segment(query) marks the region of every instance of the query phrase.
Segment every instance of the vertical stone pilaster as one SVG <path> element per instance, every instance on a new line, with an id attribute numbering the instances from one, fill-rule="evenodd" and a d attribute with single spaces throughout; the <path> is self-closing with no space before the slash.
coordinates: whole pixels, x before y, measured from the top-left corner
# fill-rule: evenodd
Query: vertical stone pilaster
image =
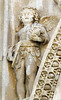
<path id="1" fill-rule="evenodd" d="M 8 38 L 8 0 L 4 0 L 4 26 L 3 26 L 3 50 L 2 51 L 3 51 L 3 60 L 2 60 L 2 100 L 5 100 L 5 91 L 6 91 L 6 86 L 7 86 L 9 80 L 9 78 L 8 78 L 8 63 L 7 64 L 6 55 L 7 55 L 7 38 Z M 7 78 L 8 78 L 8 79 Z M 7 80 L 8 80 L 8 81 Z"/>
<path id="2" fill-rule="evenodd" d="M 4 1 L 2 0 L 0 0 L 0 100 L 2 99 L 2 45 L 3 39 L 2 41 L 3 37 L 3 17 L 4 13 L 3 15 L 4 9 Z"/>

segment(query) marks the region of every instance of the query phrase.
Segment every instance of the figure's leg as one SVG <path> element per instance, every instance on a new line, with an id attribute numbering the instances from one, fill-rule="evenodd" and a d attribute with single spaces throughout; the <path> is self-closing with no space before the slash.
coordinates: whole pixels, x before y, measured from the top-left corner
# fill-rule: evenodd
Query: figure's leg
<path id="1" fill-rule="evenodd" d="M 19 100 L 21 100 L 21 98 L 25 98 L 25 92 L 24 79 L 25 70 L 24 65 L 24 60 L 25 59 L 21 60 L 21 63 L 20 61 L 18 65 L 20 65 L 20 68 L 17 69 L 16 72 L 17 86 L 16 89 L 17 87 L 17 94 L 19 98 Z"/>
<path id="2" fill-rule="evenodd" d="M 32 91 L 35 78 L 37 71 L 37 66 L 32 56 L 30 55 L 29 55 L 26 60 L 26 81 L 27 79 L 26 84 L 26 97 L 29 97 Z"/>
<path id="3" fill-rule="evenodd" d="M 26 87 L 26 97 L 29 97 L 30 95 L 28 86 L 29 82 L 28 83 L 29 79 L 27 78 L 27 74 L 26 77 L 26 85 L 25 83 Z"/>

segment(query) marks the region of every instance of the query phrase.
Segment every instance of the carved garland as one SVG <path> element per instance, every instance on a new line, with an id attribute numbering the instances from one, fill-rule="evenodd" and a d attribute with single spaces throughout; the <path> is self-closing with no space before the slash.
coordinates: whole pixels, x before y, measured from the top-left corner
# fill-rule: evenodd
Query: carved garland
<path id="1" fill-rule="evenodd" d="M 52 44 L 49 50 L 48 49 L 48 53 L 44 64 L 42 68 L 42 71 L 41 71 L 39 79 L 37 85 L 35 84 L 33 85 L 36 85 L 35 94 L 34 91 L 30 98 L 30 100 L 32 99 L 33 100 L 52 100 L 53 98 L 56 86 L 61 72 L 61 20 L 58 25 L 59 25 L 59 29 L 57 26 L 58 29 L 52 42 Z"/>

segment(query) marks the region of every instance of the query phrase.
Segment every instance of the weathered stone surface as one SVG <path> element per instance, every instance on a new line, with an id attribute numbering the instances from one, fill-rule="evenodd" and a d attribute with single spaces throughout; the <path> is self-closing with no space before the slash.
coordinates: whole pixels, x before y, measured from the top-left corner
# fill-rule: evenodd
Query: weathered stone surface
<path id="1" fill-rule="evenodd" d="M 15 9 L 11 9 L 12 11 L 13 10 L 15 21 L 15 28 L 16 27 L 20 24 L 17 17 L 18 16 L 20 11 L 22 10 L 19 10 L 23 8 L 22 7 L 26 6 L 31 7 L 31 6 L 38 9 L 39 13 L 42 18 L 41 20 L 43 24 L 48 31 L 48 34 L 51 40 L 51 37 L 54 32 L 56 26 L 61 16 L 61 11 L 59 9 L 59 3 L 58 6 L 57 5 L 54 1 L 54 0 L 30 0 L 31 1 L 27 0 L 13 0 L 13 2 L 11 3 L 11 0 L 9 0 L 9 8 L 10 9 L 10 3 L 12 4 L 14 5 L 12 6 L 11 4 L 11 8 L 12 7 Z M 14 85 L 15 81 L 14 82 L 15 78 L 15 75 L 13 75 L 13 72 L 10 68 L 8 71 L 10 76 L 9 79 L 11 81 L 9 81 L 9 85 L 8 85 L 6 89 L 5 87 L 4 93 L 6 90 L 6 95 L 5 93 L 6 97 L 5 100 L 9 100 L 7 99 L 11 100 L 16 99 L 15 91 L 16 90 L 12 88 L 15 88 L 15 83 Z M 3 19 L 4 15 L 3 17 L 3 12 L 2 10 L 4 9 L 5 12 L 5 9 L 3 7 L 4 3 L 3 4 L 3 0 L 2 1 L 0 0 L 0 6 L 1 4 L 0 9 L 0 31 L 1 29 L 0 34 L 0 45 L 1 43 L 0 48 L 0 55 L 1 53 L 0 60 L 1 64 L 2 62 L 2 39 L 3 35 L 2 37 L 3 33 L 3 21 L 2 23 Z M 14 36 L 15 31 L 14 29 L 14 24 L 12 23 L 11 24 L 10 24 L 9 23 L 9 27 L 8 33 L 9 31 L 8 38 L 8 47 L 12 45 L 14 43 L 14 39 L 15 35 Z M 61 91 L 61 82 L 60 84 L 61 80 L 61 76 L 57 86 L 54 98 L 52 99 L 55 100 L 61 100 L 61 95 L 60 97 Z M 41 58 L 42 58 L 44 53 L 47 46 L 46 44 L 46 46 L 42 46 L 41 51 Z M 59 56 L 59 62 L 61 59 L 61 53 L 59 47 L 58 50 L 56 53 L 57 56 Z M 52 73 L 52 72 L 48 74 L 49 78 L 48 76 L 49 79 L 53 78 L 53 79 L 55 78 L 55 74 Z M 46 61 L 48 62 L 45 63 L 45 67 L 48 68 L 51 66 L 51 62 Z M 53 59 L 54 55 L 54 52 L 52 55 L 52 51 L 49 55 L 50 59 Z M 56 73 L 56 70 L 60 72 L 61 71 L 57 68 L 56 68 L 58 65 L 58 63 L 56 67 L 56 64 L 55 67 L 52 66 L 52 68 L 55 68 L 57 69 L 53 71 Z M 52 48 L 55 49 L 57 49 L 57 45 L 55 44 L 53 44 Z M 42 83 L 42 86 L 44 82 L 43 80 L 39 80 L 39 84 L 41 85 Z M 59 37 L 60 36 L 61 36 L 59 33 L 54 41 L 56 42 L 56 38 L 58 41 Z M 43 96 L 42 97 L 42 98 L 47 100 L 47 96 L 45 95 Z M 5 75 L 9 75 L 7 73 L 7 68 L 5 71 Z M 10 10 L 9 10 L 9 16 L 13 13 L 11 12 L 10 11 Z M 22 27 L 24 26 L 20 26 L 18 30 L 17 28 L 17 32 Z M 58 80 L 58 76 L 57 74 L 56 80 Z M 36 96 L 35 100 L 39 100 Z M 49 19 L 49 18 L 53 20 L 51 22 Z M 8 78 L 6 77 L 5 77 L 7 81 L 8 81 Z M 46 22 L 47 22 L 45 25 L 44 18 Z M 11 20 L 13 23 L 14 21 L 12 21 L 12 18 Z M 0 70 L 2 69 L 0 66 Z M 1 78 L 1 74 L 0 72 L 0 76 Z M 43 76 L 47 74 L 45 72 L 45 74 Z M 2 94 L 3 96 L 4 98 L 4 94 Z M 47 19 L 49 20 L 46 21 L 46 19 Z M 12 26 L 11 25 L 12 24 L 13 27 L 10 27 Z M 40 85 L 36 86 L 39 87 L 39 86 Z M 12 94 L 12 96 L 9 95 Z M 26 99 L 29 100 L 29 99 L 30 98 Z M 59 0 L 55 0 L 56 1 L 57 1 Z M 13 18 L 12 15 L 11 17 Z M 47 18 L 45 17 L 48 16 Z M 5 33 L 6 35 L 6 30 Z M 51 90 L 50 93 L 51 95 Z M 11 28 L 12 28 L 11 30 L 10 28 Z M 14 81 L 13 79 L 14 77 Z M 0 91 L 1 92 L 1 88 Z M 52 94 L 54 94 L 53 92 Z M 25 98 L 24 100 L 26 100 Z M 51 17 L 52 16 L 54 17 Z M 12 33 L 13 31 L 13 34 Z M 13 39 L 12 37 L 13 36 Z M 56 59 L 57 61 L 57 58 Z M 49 93 L 48 94 L 49 96 Z M 0 97 L 1 99 L 1 96 Z M 1 93 L 0 94 L 1 95 Z"/>
<path id="2" fill-rule="evenodd" d="M 2 48 L 3 40 L 3 21 L 4 13 L 3 15 L 4 7 L 3 9 L 4 5 L 4 1 L 2 0 L 3 1 L 0 0 L 0 100 L 2 100 L 2 50 L 3 46 Z"/>
<path id="3" fill-rule="evenodd" d="M 14 68 L 14 70 L 16 77 L 17 82 L 16 89 L 16 90 L 19 100 L 22 98 L 29 97 L 31 95 L 32 89 L 36 75 L 37 71 L 37 67 L 39 67 L 41 62 L 40 44 L 43 44 L 41 45 L 48 43 L 49 39 L 49 38 L 45 29 L 42 24 L 39 23 L 40 19 L 40 17 L 38 13 L 37 9 L 35 9 L 31 7 L 26 7 L 24 8 L 23 8 L 20 14 L 19 18 L 20 20 L 23 24 L 24 25 L 22 29 L 20 30 L 19 31 L 17 34 L 19 37 L 19 42 L 8 50 L 7 59 L 8 61 L 12 61 L 12 68 Z M 37 91 L 40 91 L 41 93 L 41 90 L 38 90 L 36 91 L 37 95 L 38 93 Z M 42 76 L 44 73 L 47 74 L 45 73 L 47 72 L 42 72 Z M 21 87 L 20 85 L 21 82 Z M 29 88 L 30 86 L 30 90 Z"/>
<path id="4" fill-rule="evenodd" d="M 42 95 L 45 94 L 43 95 L 47 95 L 48 100 L 53 100 L 53 98 L 56 86 L 58 82 L 59 77 L 61 72 L 61 67 L 60 66 L 61 64 L 61 60 L 59 60 L 59 54 L 57 57 L 56 52 L 57 52 L 59 47 L 60 47 L 61 43 L 61 37 L 59 36 L 58 40 L 56 38 L 58 34 L 59 32 L 61 35 L 61 20 L 60 20 L 54 34 L 53 35 L 53 36 L 48 45 L 43 57 L 39 70 L 35 80 L 34 86 L 33 90 L 34 89 L 31 95 L 30 100 L 32 99 L 33 100 L 35 98 L 42 99 Z M 45 63 L 47 62 L 45 61 L 51 62 L 50 66 L 46 68 Z M 39 83 L 39 81 L 42 79 L 44 81 L 42 87 L 41 86 Z M 51 53 L 50 55 L 51 52 L 51 50 L 54 55 L 53 57 L 50 57 Z M 54 48 L 52 48 L 54 43 L 55 43 Z M 37 90 L 42 89 L 41 90 L 41 92 Z M 55 41 L 54 42 L 55 39 L 57 40 Z M 49 76 L 50 73 L 51 76 Z M 53 76 L 52 74 L 53 72 Z M 37 94 L 36 92 L 37 91 Z"/>
<path id="5" fill-rule="evenodd" d="M 58 6 L 61 10 L 61 0 L 54 0 L 58 5 Z"/>

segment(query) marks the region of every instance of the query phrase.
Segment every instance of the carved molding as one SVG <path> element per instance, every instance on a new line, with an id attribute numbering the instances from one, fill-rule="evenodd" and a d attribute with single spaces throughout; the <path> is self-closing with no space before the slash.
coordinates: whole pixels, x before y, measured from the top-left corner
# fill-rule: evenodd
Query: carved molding
<path id="1" fill-rule="evenodd" d="M 51 41 L 50 41 L 46 50 L 40 66 L 38 73 L 36 77 L 33 89 L 31 96 L 29 100 L 52 100 L 53 98 L 56 86 L 61 72 L 61 20 L 60 20 L 54 34 L 53 35 Z"/>

